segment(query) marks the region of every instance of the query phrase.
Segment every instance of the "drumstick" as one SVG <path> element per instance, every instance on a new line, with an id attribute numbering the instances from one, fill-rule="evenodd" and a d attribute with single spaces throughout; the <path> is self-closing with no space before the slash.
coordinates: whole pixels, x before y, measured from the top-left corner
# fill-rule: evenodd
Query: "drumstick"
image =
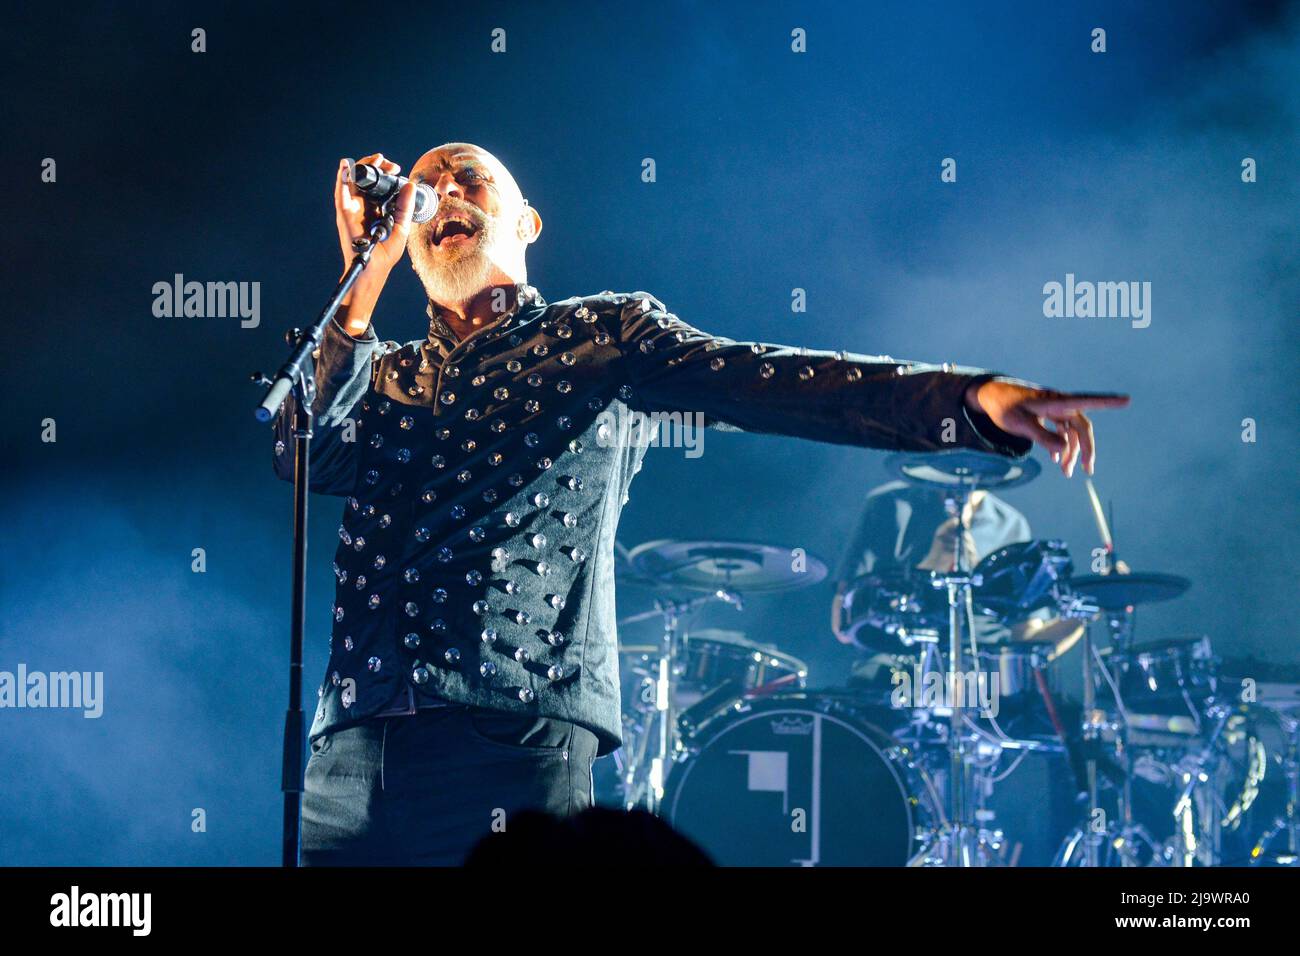
<path id="1" fill-rule="evenodd" d="M 1086 477 L 1085 486 L 1088 493 L 1092 510 L 1102 542 L 1108 553 L 1113 553 L 1114 547 L 1112 536 L 1096 489 L 1091 479 Z"/>

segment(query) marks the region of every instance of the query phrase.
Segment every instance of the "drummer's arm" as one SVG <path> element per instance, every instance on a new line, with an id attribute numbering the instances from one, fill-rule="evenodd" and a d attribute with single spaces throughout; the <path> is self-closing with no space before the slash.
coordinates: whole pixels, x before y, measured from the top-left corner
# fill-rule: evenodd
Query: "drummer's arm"
<path id="1" fill-rule="evenodd" d="M 837 640 L 845 644 L 855 644 L 854 639 L 843 631 L 845 597 L 855 579 L 873 569 L 881 557 L 877 552 L 877 543 L 893 541 L 899 537 L 899 520 L 897 516 L 896 495 L 885 487 L 871 490 L 867 495 L 853 533 L 843 552 L 835 572 L 836 588 L 831 610 L 832 618 L 831 629 Z"/>
<path id="2" fill-rule="evenodd" d="M 844 596 L 849 586 L 847 582 L 842 581 L 837 583 L 831 609 L 831 629 L 837 640 L 846 645 L 853 644 L 852 638 L 842 631 L 842 616 Z"/>

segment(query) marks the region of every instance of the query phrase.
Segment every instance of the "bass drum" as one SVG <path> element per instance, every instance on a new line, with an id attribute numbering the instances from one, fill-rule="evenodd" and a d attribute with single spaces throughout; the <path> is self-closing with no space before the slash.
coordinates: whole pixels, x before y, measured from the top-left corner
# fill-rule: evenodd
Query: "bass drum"
<path id="1" fill-rule="evenodd" d="M 898 745 L 884 727 L 896 719 L 889 711 L 864 707 L 844 694 L 793 693 L 742 706 L 701 726 L 689 744 L 689 756 L 672 769 L 663 808 L 674 827 L 703 847 L 719 866 L 907 866 L 920 851 L 918 831 L 933 827 L 936 795 L 928 777 L 909 760 L 909 748 Z"/>

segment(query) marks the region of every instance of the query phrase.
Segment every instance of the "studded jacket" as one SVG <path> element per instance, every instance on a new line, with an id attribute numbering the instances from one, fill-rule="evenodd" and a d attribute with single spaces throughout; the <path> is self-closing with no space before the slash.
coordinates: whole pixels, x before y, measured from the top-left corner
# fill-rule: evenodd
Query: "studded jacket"
<path id="1" fill-rule="evenodd" d="M 572 721 L 595 732 L 605 754 L 621 743 L 613 547 L 619 516 L 647 445 L 637 415 L 682 413 L 687 421 L 873 448 L 916 451 L 969 447 L 1020 457 L 1030 446 L 966 410 L 964 390 L 987 371 L 735 341 L 695 330 L 646 293 L 590 295 L 547 304 L 531 286 L 520 285 L 501 319 L 459 341 L 433 307 L 428 339 L 403 345 L 379 341 L 371 329 L 359 340 L 331 322 L 316 358 L 311 490 L 346 498 L 334 567 L 337 581 L 330 657 L 310 735 L 314 737 L 381 712 L 409 688 L 417 701 L 443 701 Z M 280 478 L 292 478 L 291 403 L 276 422 L 275 470 Z"/>

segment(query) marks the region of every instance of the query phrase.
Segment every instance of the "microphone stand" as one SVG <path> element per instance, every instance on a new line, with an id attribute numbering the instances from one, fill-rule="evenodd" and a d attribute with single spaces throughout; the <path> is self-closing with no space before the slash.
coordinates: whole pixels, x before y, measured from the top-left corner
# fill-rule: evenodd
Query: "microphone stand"
<path id="1" fill-rule="evenodd" d="M 307 535 L 310 446 L 312 434 L 312 406 L 315 396 L 314 369 L 311 359 L 320 344 L 327 323 L 335 317 L 343 299 L 368 264 L 375 245 L 387 239 L 394 227 L 393 213 L 389 210 L 370 227 L 369 236 L 353 240 L 354 257 L 314 324 L 306 329 L 292 329 L 286 336 L 292 346 L 290 354 L 273 378 L 259 372 L 252 375 L 254 383 L 267 386 L 261 401 L 254 411 L 255 418 L 263 423 L 272 421 L 291 392 L 295 400 L 292 428 L 294 448 L 293 559 L 289 668 L 289 700 L 284 723 L 281 789 L 283 793 L 282 867 L 293 868 L 299 865 L 301 813 L 305 748 L 302 697 L 303 650 L 306 608 Z"/>

